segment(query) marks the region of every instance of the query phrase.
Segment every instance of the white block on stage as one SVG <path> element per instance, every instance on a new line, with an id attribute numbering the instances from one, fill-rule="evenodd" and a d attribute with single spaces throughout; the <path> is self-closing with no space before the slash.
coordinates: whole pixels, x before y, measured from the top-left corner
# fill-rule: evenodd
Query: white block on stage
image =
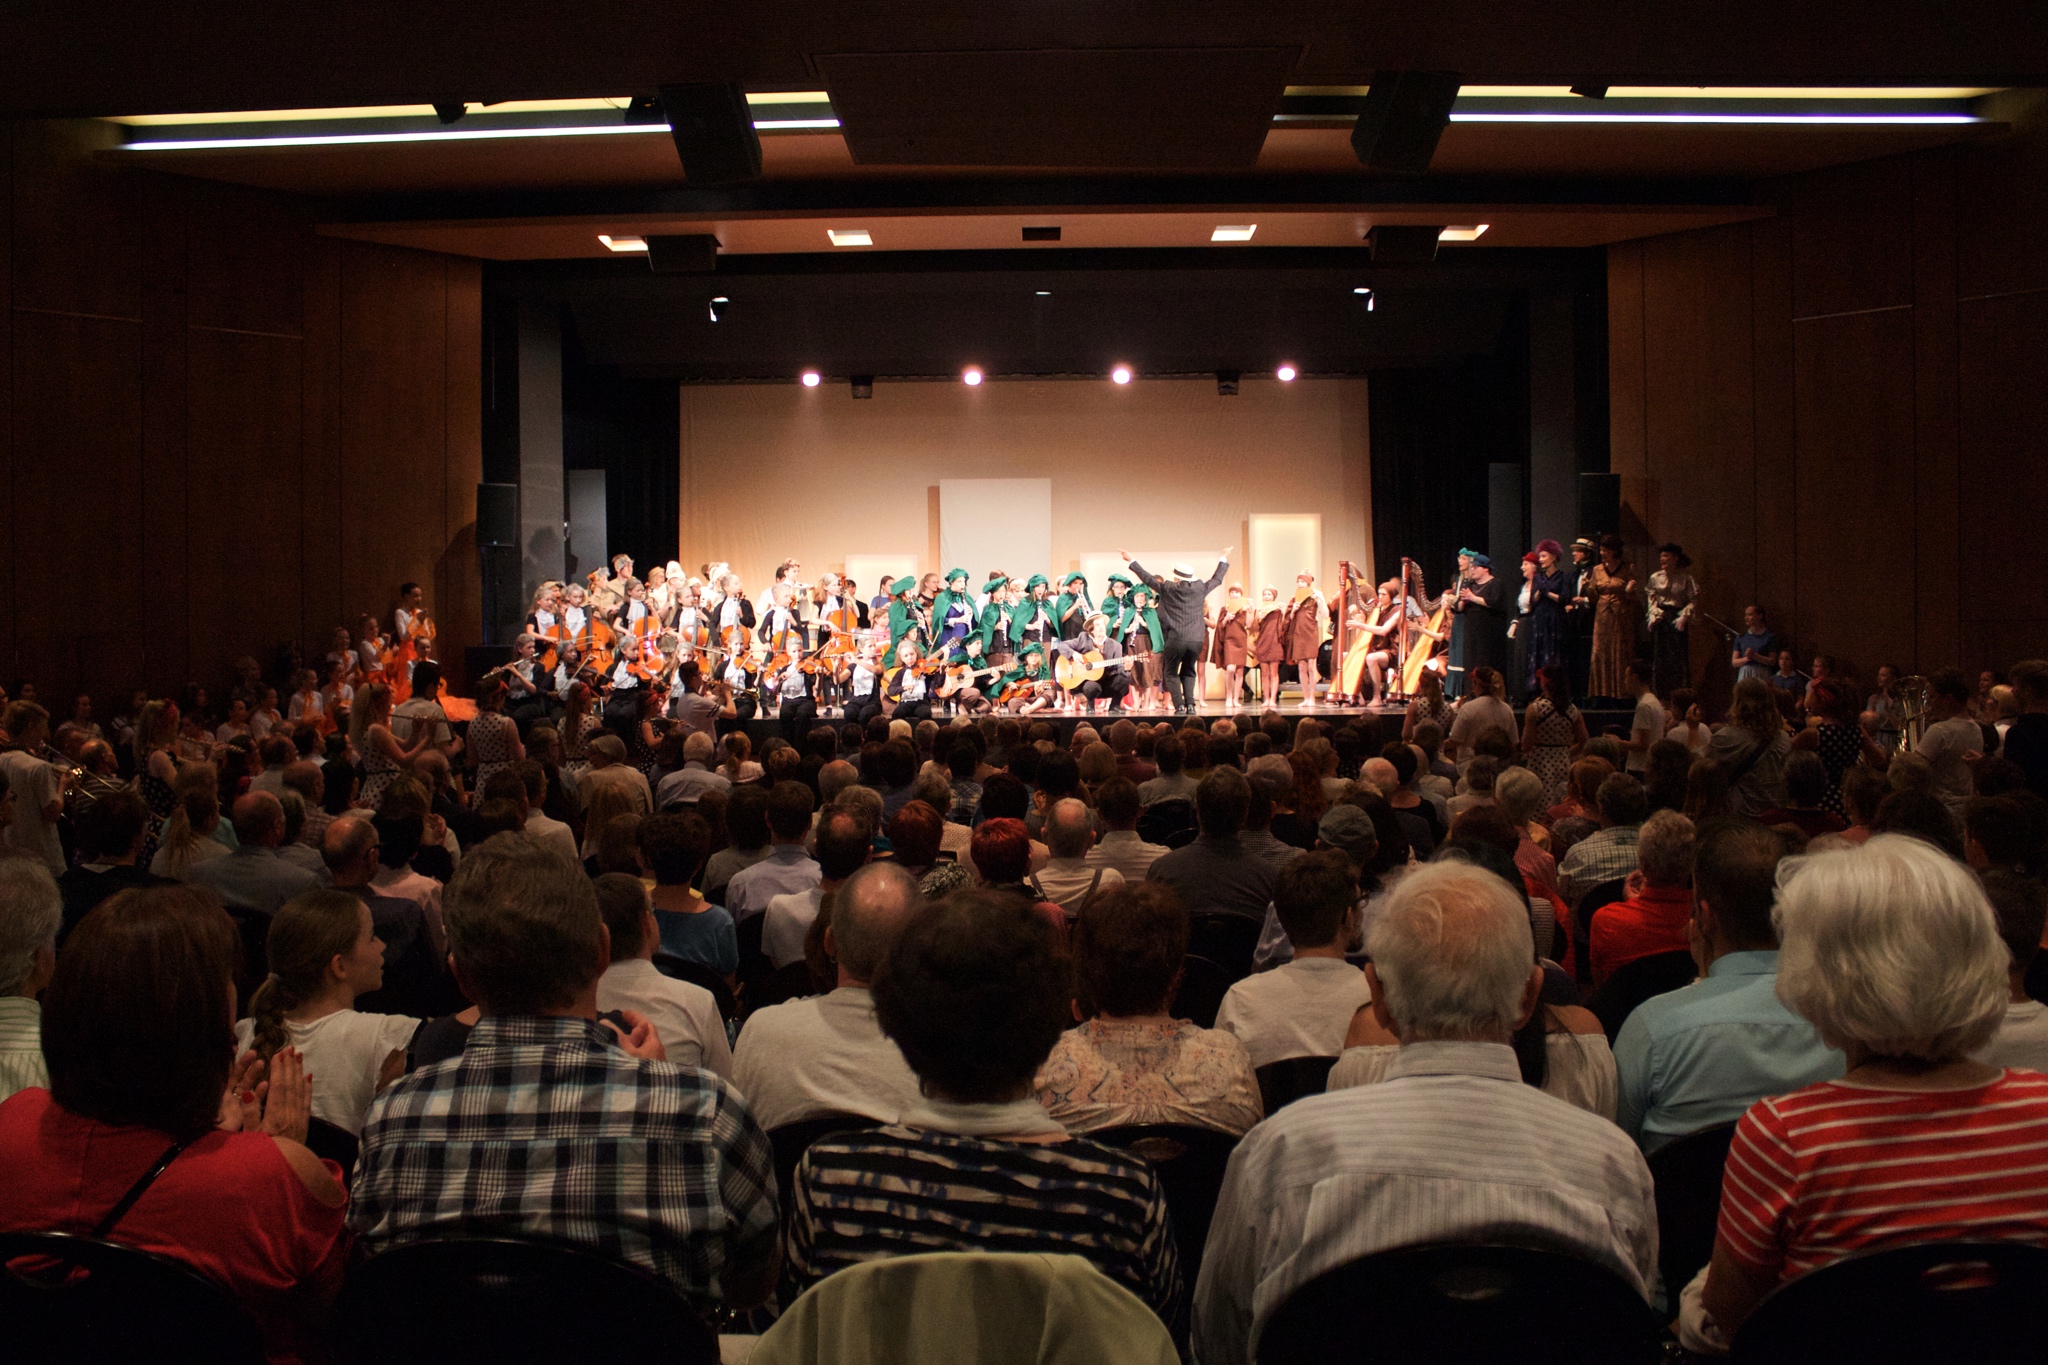
<path id="1" fill-rule="evenodd" d="M 904 576 L 917 574 L 917 561 L 914 555 L 871 555 L 849 554 L 844 558 L 845 576 L 855 581 L 859 601 L 868 602 L 877 596 L 886 594 L 890 583 Z"/>
<path id="2" fill-rule="evenodd" d="M 1045 478 L 1020 479 L 943 479 L 939 480 L 940 564 L 933 566 L 941 574 L 959 566 L 969 571 L 972 588 L 978 591 L 993 567 L 1017 578 L 1051 572 L 1052 516 L 1052 480 Z"/>

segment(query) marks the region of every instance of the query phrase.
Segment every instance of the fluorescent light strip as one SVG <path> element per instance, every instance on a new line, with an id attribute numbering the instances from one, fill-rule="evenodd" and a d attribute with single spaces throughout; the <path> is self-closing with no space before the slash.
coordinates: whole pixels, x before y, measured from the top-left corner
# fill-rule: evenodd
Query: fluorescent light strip
<path id="1" fill-rule="evenodd" d="M 1887 115 L 1838 114 L 1789 114 L 1631 113 L 1597 114 L 1532 113 L 1466 113 L 1451 113 L 1450 122 L 1483 123 L 1576 124 L 1722 124 L 1749 125 L 1963 125 L 1983 122 L 1979 117 L 1963 114 Z"/>
<path id="2" fill-rule="evenodd" d="M 670 133 L 667 124 L 655 124 L 498 129 L 484 128 L 409 132 L 238 138 L 140 140 L 123 144 L 122 150 L 143 151 L 180 150 L 235 150 L 268 148 L 441 142 L 535 138 Z M 813 120 L 765 120 L 754 123 L 757 130 L 828 129 L 840 127 L 837 119 Z"/>

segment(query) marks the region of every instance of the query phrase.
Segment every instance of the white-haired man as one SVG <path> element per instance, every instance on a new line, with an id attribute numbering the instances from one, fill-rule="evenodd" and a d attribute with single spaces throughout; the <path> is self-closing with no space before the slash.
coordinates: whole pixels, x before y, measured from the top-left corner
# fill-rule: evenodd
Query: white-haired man
<path id="1" fill-rule="evenodd" d="M 1492 873 L 1454 860 L 1417 867 L 1398 882 L 1368 932 L 1373 1017 L 1402 1043 L 1385 1083 L 1300 1099 L 1249 1133 L 1232 1158 L 1211 1228 L 1196 1293 L 1193 1345 L 1203 1365 L 1233 1365 L 1256 1358 L 1256 1335 L 1273 1308 L 1305 1282 L 1356 1258 L 1402 1246 L 1533 1237 L 1610 1267 L 1648 1298 L 1655 1267 L 1657 1236 L 1651 1177 L 1639 1150 L 1616 1126 L 1523 1083 L 1509 1040 L 1537 1006 L 1544 976 L 1535 962 L 1527 905 Z"/>

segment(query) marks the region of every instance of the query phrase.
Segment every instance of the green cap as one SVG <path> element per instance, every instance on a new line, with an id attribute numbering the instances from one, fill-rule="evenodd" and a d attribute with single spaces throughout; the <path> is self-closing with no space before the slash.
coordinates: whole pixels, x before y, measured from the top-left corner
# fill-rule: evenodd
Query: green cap
<path id="1" fill-rule="evenodd" d="M 1108 585 L 1122 584 L 1128 588 L 1134 586 L 1134 580 L 1120 573 L 1113 573 L 1108 576 L 1106 581 Z"/>
<path id="2" fill-rule="evenodd" d="M 1049 585 L 1046 577 L 1041 574 L 1034 574 L 1025 582 L 1025 590 L 1028 591 L 1036 587 Z"/>
<path id="3" fill-rule="evenodd" d="M 888 589 L 891 596 L 897 596 L 914 590 L 918 584 L 915 576 L 905 576 L 893 582 Z"/>
<path id="4" fill-rule="evenodd" d="M 992 592 L 1006 585 L 1010 581 L 1006 575 L 995 574 L 990 576 L 984 586 L 983 592 Z"/>
<path id="5" fill-rule="evenodd" d="M 964 583 L 970 581 L 970 576 L 967 570 L 963 568 L 954 568 L 947 573 L 944 581 L 950 584 L 956 580 Z"/>
<path id="6" fill-rule="evenodd" d="M 1043 646 L 1037 642 L 1032 642 L 1024 645 L 1019 652 L 1020 660 L 1034 655 L 1043 657 L 1044 651 Z"/>
<path id="7" fill-rule="evenodd" d="M 1066 576 L 1061 582 L 1062 588 L 1074 582 L 1079 581 L 1085 589 L 1087 582 L 1085 574 L 1077 571 Z"/>

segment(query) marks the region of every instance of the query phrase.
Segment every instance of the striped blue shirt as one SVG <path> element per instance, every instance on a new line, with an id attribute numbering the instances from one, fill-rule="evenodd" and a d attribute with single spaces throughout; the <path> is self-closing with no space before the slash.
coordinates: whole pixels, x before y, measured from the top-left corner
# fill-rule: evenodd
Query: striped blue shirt
<path id="1" fill-rule="evenodd" d="M 1237 1365 L 1254 1359 L 1258 1328 L 1295 1289 L 1324 1272 L 1375 1252 L 1431 1243 L 1538 1239 L 1549 1245 L 1571 1248 L 1620 1274 L 1647 1298 L 1655 1270 L 1657 1231 L 1651 1178 L 1641 1153 L 1615 1125 L 1522 1083 L 1512 1049 L 1494 1043 L 1422 1042 L 1402 1046 L 1383 1083 L 1303 1098 L 1249 1132 L 1232 1157 L 1214 1217 L 1195 1294 L 1193 1348 L 1200 1365 Z"/>

